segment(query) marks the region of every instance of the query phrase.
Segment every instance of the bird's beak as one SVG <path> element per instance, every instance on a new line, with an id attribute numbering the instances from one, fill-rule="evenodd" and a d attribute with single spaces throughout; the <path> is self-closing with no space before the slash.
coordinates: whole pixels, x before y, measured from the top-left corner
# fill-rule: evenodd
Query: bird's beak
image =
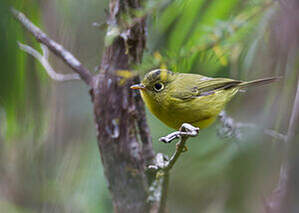
<path id="1" fill-rule="evenodd" d="M 136 89 L 141 90 L 145 89 L 145 86 L 144 85 L 140 83 L 141 84 L 136 84 L 131 86 L 130 88 L 132 89 Z"/>

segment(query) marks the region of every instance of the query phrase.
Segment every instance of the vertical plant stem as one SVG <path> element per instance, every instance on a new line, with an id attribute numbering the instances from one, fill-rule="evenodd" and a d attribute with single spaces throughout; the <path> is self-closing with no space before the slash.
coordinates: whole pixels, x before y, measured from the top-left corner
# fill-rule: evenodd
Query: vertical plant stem
<path id="1" fill-rule="evenodd" d="M 169 181 L 169 171 L 165 171 L 164 173 L 162 186 L 161 199 L 158 213 L 165 213 L 166 211 L 166 204 L 168 195 Z"/>
<path id="2" fill-rule="evenodd" d="M 266 201 L 265 205 L 266 211 L 268 213 L 278 213 L 283 212 L 284 207 L 285 208 L 289 209 L 286 204 L 283 203 L 286 201 L 287 192 L 290 190 L 290 175 L 291 173 L 290 156 L 292 153 L 292 148 L 295 145 L 291 143 L 294 139 L 296 134 L 296 130 L 298 130 L 299 126 L 299 80 L 297 83 L 297 89 L 295 98 L 289 124 L 286 142 L 286 147 L 285 156 L 284 158 L 281 166 L 279 179 L 278 183 L 276 187 L 270 196 Z"/>

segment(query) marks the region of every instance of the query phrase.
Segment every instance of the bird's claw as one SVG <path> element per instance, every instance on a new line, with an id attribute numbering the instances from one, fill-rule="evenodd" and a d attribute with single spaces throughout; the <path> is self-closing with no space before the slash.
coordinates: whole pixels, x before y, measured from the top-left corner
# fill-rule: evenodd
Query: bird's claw
<path id="1" fill-rule="evenodd" d="M 169 143 L 173 141 L 174 139 L 179 138 L 184 136 L 188 136 L 193 137 L 197 136 L 199 132 L 199 128 L 197 127 L 192 126 L 192 125 L 187 123 L 183 123 L 179 131 L 174 131 L 176 132 L 171 133 L 168 135 L 160 138 L 159 141 L 166 143 Z"/>
<path id="2" fill-rule="evenodd" d="M 179 131 L 174 131 L 176 132 L 171 133 L 166 136 L 160 138 L 159 141 L 166 143 L 170 143 L 171 142 L 175 139 L 180 137 L 181 136 L 181 132 Z"/>
<path id="3" fill-rule="evenodd" d="M 198 135 L 200 129 L 197 127 L 192 126 L 192 125 L 187 123 L 183 123 L 180 129 L 180 132 L 184 134 L 181 135 L 184 135 L 194 137 Z"/>

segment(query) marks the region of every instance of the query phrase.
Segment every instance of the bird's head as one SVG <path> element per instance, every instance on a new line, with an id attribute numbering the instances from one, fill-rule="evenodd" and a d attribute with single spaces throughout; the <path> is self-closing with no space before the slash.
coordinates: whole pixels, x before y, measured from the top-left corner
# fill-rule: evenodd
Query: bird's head
<path id="1" fill-rule="evenodd" d="M 144 78 L 140 84 L 136 84 L 131 86 L 131 89 L 137 89 L 141 90 L 142 94 L 144 91 L 145 93 L 150 94 L 154 96 L 161 93 L 168 88 L 170 82 L 173 81 L 174 77 L 175 74 L 172 72 L 168 70 L 164 69 L 155 69 L 157 70 L 150 71 L 150 72 L 146 74 Z"/>

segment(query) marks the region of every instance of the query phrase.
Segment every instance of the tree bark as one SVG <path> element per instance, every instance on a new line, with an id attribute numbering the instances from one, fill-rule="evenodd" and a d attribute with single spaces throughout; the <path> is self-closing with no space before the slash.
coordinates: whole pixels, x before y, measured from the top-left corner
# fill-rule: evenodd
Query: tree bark
<path id="1" fill-rule="evenodd" d="M 111 0 L 109 6 L 108 28 L 107 37 L 112 27 L 116 27 L 120 32 L 113 40 L 112 44 L 107 47 L 103 55 L 99 74 L 95 79 L 95 84 L 92 93 L 94 104 L 95 121 L 98 133 L 97 134 L 98 144 L 105 174 L 112 197 L 112 200 L 115 212 L 124 212 L 137 213 L 150 211 L 150 205 L 147 201 L 149 184 L 145 172 L 145 160 L 151 160 L 154 156 L 148 129 L 145 119 L 144 107 L 138 94 L 129 87 L 140 80 L 129 70 L 132 65 L 141 62 L 146 40 L 145 33 L 145 22 L 144 17 L 131 26 L 126 26 L 125 20 L 121 17 L 132 17 L 132 11 L 141 8 L 140 0 Z M 132 74 L 132 77 L 125 78 L 120 76 L 118 71 L 124 71 Z M 138 133 L 143 142 L 141 145 L 138 141 Z"/>
<path id="2" fill-rule="evenodd" d="M 50 76 L 55 80 L 70 80 L 69 76 L 57 73 L 51 67 L 47 59 L 48 53 L 47 47 L 60 58 L 77 73 L 72 79 L 81 79 L 91 88 L 90 92 L 94 106 L 95 122 L 98 133 L 97 138 L 105 175 L 108 183 L 108 187 L 112 196 L 112 200 L 115 212 L 128 212 L 132 213 L 136 212 L 149 212 L 154 213 L 158 211 L 161 200 L 161 186 L 155 182 L 162 183 L 158 180 L 154 180 L 159 167 L 151 165 L 158 169 L 151 172 L 145 171 L 145 167 L 150 164 L 155 164 L 154 155 L 150 133 L 146 120 L 144 105 L 139 93 L 130 89 L 131 85 L 139 82 L 139 78 L 135 72 L 129 71 L 132 65 L 141 62 L 142 56 L 145 46 L 145 15 L 141 16 L 135 18 L 136 10 L 141 9 L 141 0 L 110 0 L 108 22 L 107 20 L 108 28 L 106 39 L 110 41 L 104 52 L 100 69 L 98 74 L 94 75 L 86 68 L 67 50 L 62 45 L 58 44 L 36 26 L 22 13 L 12 8 L 11 12 L 14 16 L 22 25 L 26 29 L 35 37 L 38 42 L 42 44 L 43 55 L 30 46 L 19 43 L 20 48 L 40 61 Z M 138 142 L 139 137 L 142 143 Z"/>

